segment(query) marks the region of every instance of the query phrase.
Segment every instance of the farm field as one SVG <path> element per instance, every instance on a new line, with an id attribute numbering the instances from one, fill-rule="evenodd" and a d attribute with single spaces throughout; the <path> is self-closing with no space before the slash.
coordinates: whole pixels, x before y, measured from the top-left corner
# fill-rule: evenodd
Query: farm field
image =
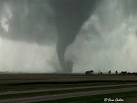
<path id="1" fill-rule="evenodd" d="M 77 102 L 80 103 L 89 103 L 97 97 L 98 99 L 98 95 L 101 99 L 105 98 L 102 96 L 110 95 L 110 97 L 113 97 L 113 94 L 124 94 L 124 97 L 126 101 L 125 103 L 127 103 L 126 93 L 135 94 L 130 96 L 130 101 L 136 101 L 133 99 L 135 99 L 137 92 L 137 76 L 131 75 L 95 75 L 75 74 L 0 74 L 0 103 L 11 103 L 17 103 L 21 102 L 26 103 L 35 103 L 39 102 L 46 103 L 74 103 L 72 102 L 68 102 L 72 100 L 81 101 L 80 98 L 87 98 L 87 102 Z M 62 102 L 57 102 L 57 101 L 61 101 Z M 95 103 L 99 103 L 98 102 L 95 102 Z M 128 94 L 127 97 L 129 97 Z M 103 102 L 99 102 L 100 103 L 102 103 Z"/>
<path id="2" fill-rule="evenodd" d="M 137 103 L 137 98 L 136 100 L 137 96 L 137 91 L 133 91 L 135 92 L 130 92 L 120 93 L 116 93 L 104 95 L 89 96 L 85 97 L 78 97 L 74 98 L 64 99 L 56 101 L 50 101 L 46 102 L 46 103 L 106 103 L 108 102 L 104 102 L 104 98 L 108 97 L 109 98 L 115 99 L 119 97 L 120 98 L 124 100 L 125 101 L 120 103 L 136 103 Z M 39 103 L 45 103 L 45 102 L 45 101 L 40 101 L 42 102 L 36 102 Z M 115 102 L 111 102 L 109 103 L 113 103 Z M 117 102 L 119 103 L 121 102 Z"/>

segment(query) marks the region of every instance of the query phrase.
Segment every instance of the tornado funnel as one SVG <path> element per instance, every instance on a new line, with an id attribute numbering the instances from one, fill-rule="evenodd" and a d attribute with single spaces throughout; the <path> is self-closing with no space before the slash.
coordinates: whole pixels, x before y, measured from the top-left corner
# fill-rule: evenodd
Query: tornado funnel
<path id="1" fill-rule="evenodd" d="M 61 72 L 66 73 L 71 73 L 72 71 L 73 65 L 72 61 L 66 61 L 64 58 L 65 53 L 68 46 L 73 43 L 81 28 L 81 27 L 83 24 L 89 17 L 93 12 L 94 11 L 97 0 L 51 0 L 52 6 L 54 10 L 55 14 L 56 25 L 58 33 L 57 51 L 58 57 L 62 68 Z"/>

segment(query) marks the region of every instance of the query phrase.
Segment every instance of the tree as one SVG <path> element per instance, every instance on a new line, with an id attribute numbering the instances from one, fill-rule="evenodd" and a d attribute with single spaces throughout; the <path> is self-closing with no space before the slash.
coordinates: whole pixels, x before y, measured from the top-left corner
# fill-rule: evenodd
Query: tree
<path id="1" fill-rule="evenodd" d="M 121 71 L 121 73 L 119 74 L 123 75 L 127 75 L 127 71 Z"/>
<path id="2" fill-rule="evenodd" d="M 111 75 L 111 70 L 110 71 L 109 69 L 108 74 Z"/>
<path id="3" fill-rule="evenodd" d="M 118 73 L 117 69 L 115 72 L 116 76 Z"/>
<path id="4" fill-rule="evenodd" d="M 85 72 L 86 75 L 93 74 L 95 72 L 92 70 L 88 71 Z"/>

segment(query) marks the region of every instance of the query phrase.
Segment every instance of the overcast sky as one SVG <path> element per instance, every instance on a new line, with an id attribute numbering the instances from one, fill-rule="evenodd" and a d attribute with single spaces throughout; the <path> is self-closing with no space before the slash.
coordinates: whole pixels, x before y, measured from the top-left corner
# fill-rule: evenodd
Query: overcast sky
<path id="1" fill-rule="evenodd" d="M 134 71 L 137 72 L 137 26 L 137 19 L 136 4 L 137 4 L 136 0 L 102 0 L 102 2 L 98 3 L 95 10 L 91 14 L 88 20 L 85 21 L 80 30 L 74 42 L 70 45 L 68 47 L 65 53 L 65 60 L 71 60 L 74 64 L 73 68 L 73 72 L 79 72 L 81 73 L 91 69 L 97 72 L 106 72 L 109 70 L 116 71 L 114 70 L 122 71 L 126 70 L 132 72 Z M 36 0 L 28 5 L 28 0 L 18 0 L 18 2 L 15 0 L 0 0 L 0 71 L 19 72 L 49 72 L 51 73 L 59 71 L 61 67 L 58 58 L 56 50 L 56 45 L 58 37 L 56 28 L 55 23 L 55 13 L 51 6 L 48 4 L 48 0 L 43 0 L 44 3 L 36 2 Z M 16 25 L 13 25 L 12 22 L 16 22 Z"/>

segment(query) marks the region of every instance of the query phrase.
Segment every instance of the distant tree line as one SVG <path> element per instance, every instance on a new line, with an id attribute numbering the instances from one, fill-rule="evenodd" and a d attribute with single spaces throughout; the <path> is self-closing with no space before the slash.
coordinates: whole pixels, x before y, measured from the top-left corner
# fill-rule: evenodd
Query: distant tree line
<path id="1" fill-rule="evenodd" d="M 87 75 L 92 75 L 96 74 L 101 75 L 133 75 L 137 76 L 137 72 L 131 72 L 123 71 L 119 72 L 116 70 L 113 74 L 110 69 L 108 72 L 109 73 L 97 72 L 99 73 L 94 73 L 94 71 L 93 70 L 89 70 L 84 73 Z"/>

